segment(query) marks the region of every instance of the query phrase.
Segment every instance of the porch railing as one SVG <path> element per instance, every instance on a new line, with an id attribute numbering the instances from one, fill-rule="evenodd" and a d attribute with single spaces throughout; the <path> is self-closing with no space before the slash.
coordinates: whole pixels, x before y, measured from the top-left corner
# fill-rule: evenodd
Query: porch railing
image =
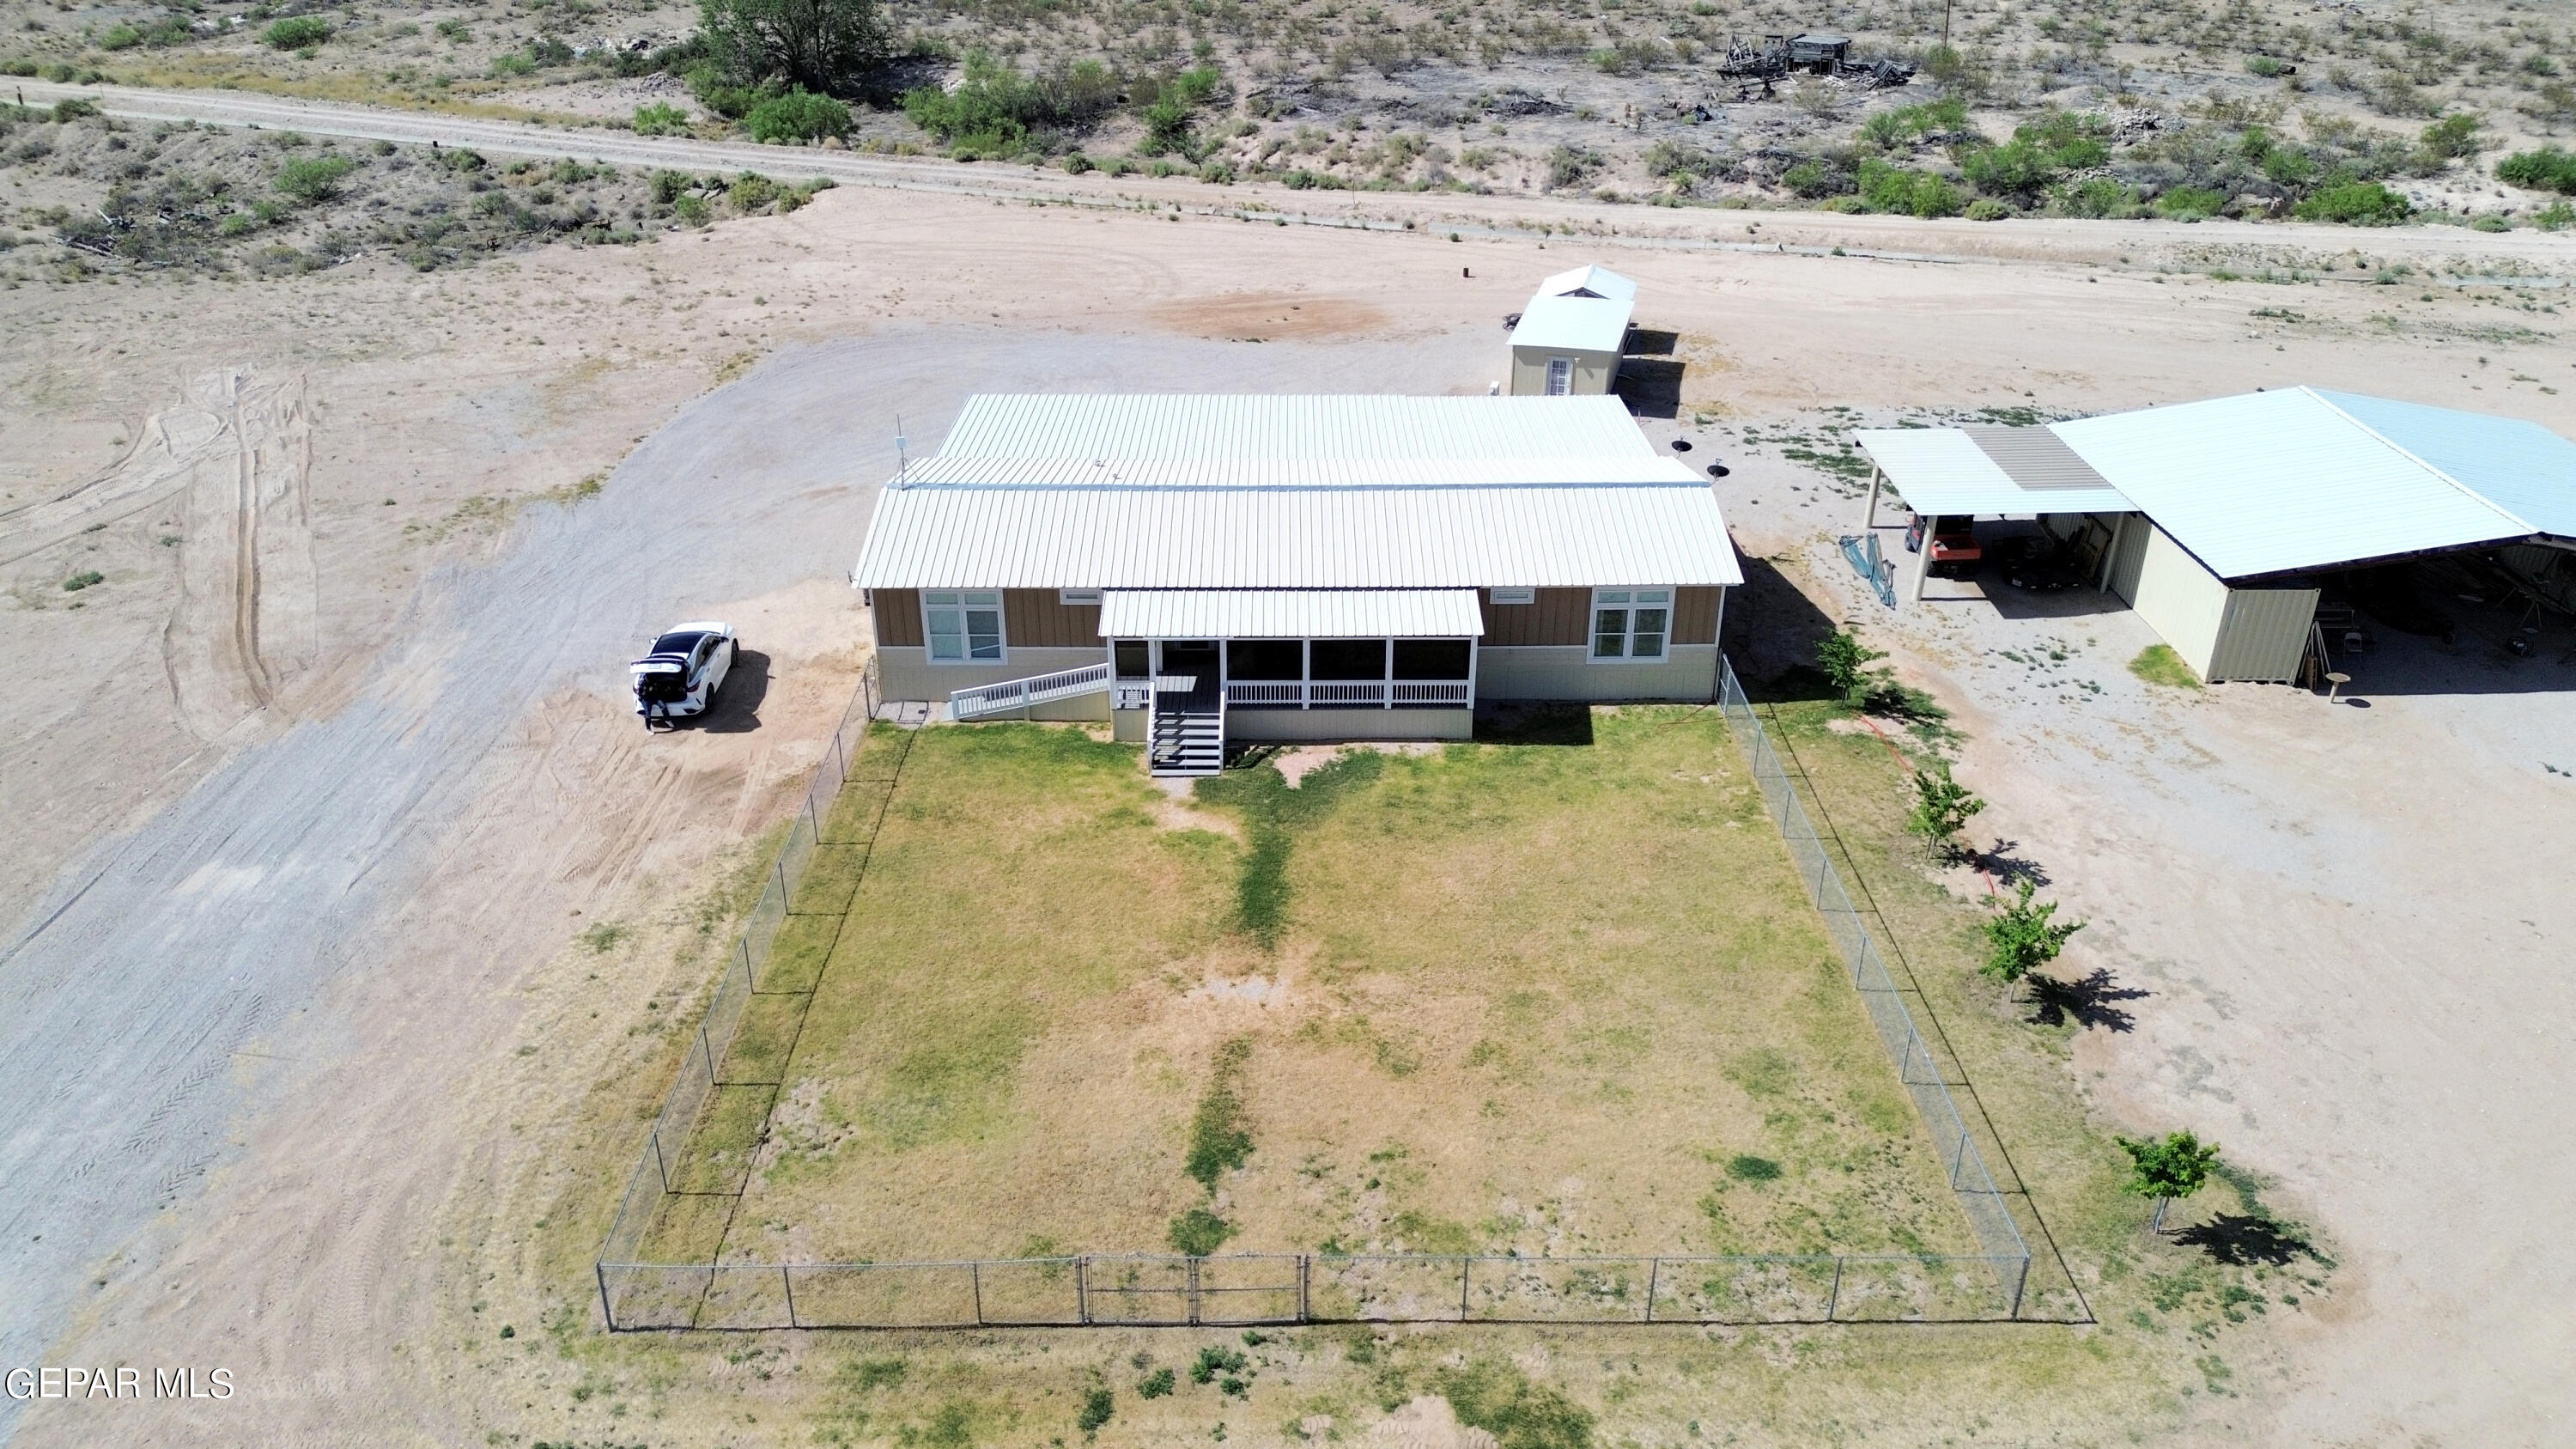
<path id="1" fill-rule="evenodd" d="M 1229 705 L 1280 708 L 1391 708 L 1409 706 L 1462 706 L 1472 703 L 1473 681 L 1228 681 L 1225 696 Z"/>
<path id="2" fill-rule="evenodd" d="M 1021 710 L 1056 700 L 1107 690 L 1114 682 L 1113 665 L 1103 662 L 1069 670 L 953 691 L 950 696 L 951 714 L 959 722 Z"/>

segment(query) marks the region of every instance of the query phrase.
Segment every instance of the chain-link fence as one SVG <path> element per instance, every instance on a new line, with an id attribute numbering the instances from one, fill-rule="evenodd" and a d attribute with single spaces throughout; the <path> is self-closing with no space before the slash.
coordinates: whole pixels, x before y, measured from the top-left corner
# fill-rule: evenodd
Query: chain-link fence
<path id="1" fill-rule="evenodd" d="M 1722 658 L 1721 706 L 1798 868 L 1927 1127 L 1984 1252 L 1977 1255 L 1853 1254 L 1543 1258 L 1437 1255 L 1240 1254 L 1203 1257 L 1143 1254 L 905 1263 L 787 1264 L 726 1261 L 702 1219 L 738 1204 L 752 1168 L 749 1150 L 708 1150 L 692 1141 L 727 1091 L 776 1092 L 785 1063 L 736 1042 L 756 999 L 813 990 L 804 951 L 776 951 L 802 885 L 880 703 L 873 664 L 837 729 L 636 1164 L 595 1267 L 604 1316 L 611 1331 L 1133 1325 L 1240 1325 L 1330 1322 L 1677 1323 L 1967 1322 L 2019 1317 L 2032 1256 L 1890 974 L 1731 668 Z M 687 1244 L 692 1262 L 658 1249 Z"/>
<path id="2" fill-rule="evenodd" d="M 1754 712 L 1728 660 L 1721 656 L 1721 708 L 1747 760 L 1768 808 L 1783 835 L 1812 903 L 1819 910 L 1877 1031 L 1932 1136 L 1949 1180 L 1990 1262 L 1995 1263 L 2011 1317 L 2019 1315 L 2032 1255 L 1926 1044 L 1881 953 L 1832 862 L 1758 716 Z"/>

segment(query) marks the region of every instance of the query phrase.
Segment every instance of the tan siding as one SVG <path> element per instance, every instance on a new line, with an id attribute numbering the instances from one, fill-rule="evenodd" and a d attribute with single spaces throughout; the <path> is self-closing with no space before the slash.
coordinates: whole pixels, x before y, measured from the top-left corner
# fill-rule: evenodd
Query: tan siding
<path id="1" fill-rule="evenodd" d="M 880 647 L 924 647 L 923 628 L 919 591 L 909 589 L 878 589 L 873 591 L 876 641 Z"/>
<path id="2" fill-rule="evenodd" d="M 1531 347 L 1513 347 L 1509 393 L 1518 396 L 1544 395 L 1548 362 L 1553 357 L 1568 357 L 1574 360 L 1571 395 L 1600 395 L 1610 391 L 1621 358 L 1618 353 Z"/>
<path id="3" fill-rule="evenodd" d="M 2319 593 L 2317 589 L 2231 589 L 2208 671 L 2209 680 L 2293 681 L 2308 643 Z"/>
<path id="4" fill-rule="evenodd" d="M 1488 590 L 1478 591 L 1485 627 L 1484 646 L 1584 645 L 1588 642 L 1589 589 L 1538 588 L 1534 602 L 1526 605 L 1495 605 Z"/>
<path id="5" fill-rule="evenodd" d="M 1099 630 L 1099 605 L 1067 606 L 1060 603 L 1057 589 L 1017 589 L 1004 591 L 1006 640 L 1010 648 L 1103 646 Z"/>
<path id="6" fill-rule="evenodd" d="M 1675 644 L 1715 644 L 1722 588 L 1714 586 L 1679 587 L 1676 597 L 1671 642 Z"/>

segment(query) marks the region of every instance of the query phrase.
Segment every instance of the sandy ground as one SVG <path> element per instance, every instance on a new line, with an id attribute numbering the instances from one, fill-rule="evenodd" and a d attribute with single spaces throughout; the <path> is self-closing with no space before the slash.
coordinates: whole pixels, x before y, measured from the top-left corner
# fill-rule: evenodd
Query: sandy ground
<path id="1" fill-rule="evenodd" d="M 549 1205 L 598 1196 L 555 1163 L 599 1080 L 694 982 L 628 954 L 583 967 L 569 943 L 591 921 L 663 918 L 708 891 L 730 845 L 775 818 L 847 690 L 865 633 L 839 578 L 891 459 L 894 415 L 925 449 L 969 390 L 1052 387 L 1477 391 L 1502 370 L 1500 319 L 1541 273 L 1598 255 L 1640 279 L 1643 323 L 1683 333 L 1685 406 L 1743 420 L 1824 404 L 2108 408 L 2302 380 L 2514 412 L 2576 434 L 2576 398 L 2542 391 L 2568 370 L 2557 317 L 2446 291 L 2159 280 L 2120 229 L 1915 227 L 1883 217 L 1831 220 L 1909 250 L 1967 241 L 2059 259 L 2009 267 L 1314 228 L 844 188 L 799 213 L 642 248 L 569 250 L 427 279 L 376 261 L 282 284 L 32 287 L 0 294 L 0 362 L 21 473 L 0 532 L 13 631 L 65 687 L 11 692 L 0 711 L 14 837 L 1 899 L 18 922 L 0 966 L 1 1361 L 227 1365 L 247 1390 L 229 1404 L 0 1405 L 18 1443 L 380 1440 L 444 1445 L 526 1378 L 486 1375 L 454 1346 L 483 1303 L 563 1296 L 567 1269 L 528 1246 Z M 2375 697 L 2372 710 L 2328 711 L 2295 692 L 2233 688 L 2178 706 L 2123 684 L 2135 621 L 2092 621 L 2106 697 L 2073 716 L 1998 687 L 1954 622 L 1908 649 L 1975 736 L 1963 771 L 2075 908 L 2103 923 L 2079 947 L 2155 991 L 2133 1036 L 2086 1046 L 2084 1083 L 2126 1124 L 2204 1126 L 2314 1217 L 2351 1263 L 2365 1309 L 2299 1342 L 2290 1379 L 2249 1389 L 2254 1443 L 2547 1443 L 2567 1420 L 2568 1168 L 2549 1152 L 2570 1024 L 2544 979 L 2572 930 L 2551 874 L 2576 817 L 2533 753 L 2570 732 L 2565 681 Z M 619 663 L 647 630 L 682 614 L 731 615 L 767 659 L 765 692 L 730 726 L 648 741 L 618 706 Z M 1850 509 L 1756 458 L 1720 489 L 1753 552 L 1799 553 Z M 1332 304 L 1334 329 L 1252 343 L 1273 305 Z M 616 464 L 600 496 L 564 507 L 535 497 Z M 76 612 L 53 582 L 85 566 L 109 576 Z M 2419 248 L 2491 239 L 2411 232 L 2361 241 Z M 2562 242 L 2527 265 L 2569 270 Z"/>

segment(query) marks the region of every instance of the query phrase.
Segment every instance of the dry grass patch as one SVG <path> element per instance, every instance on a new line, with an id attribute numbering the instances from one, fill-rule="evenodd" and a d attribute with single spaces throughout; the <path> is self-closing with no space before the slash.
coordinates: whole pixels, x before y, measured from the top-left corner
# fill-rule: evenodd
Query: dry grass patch
<path id="1" fill-rule="evenodd" d="M 1599 713 L 1589 746 L 1464 744 L 1423 756 L 1354 752 L 1290 784 L 1267 764 L 1202 784 L 1195 809 L 1234 820 L 1240 836 L 1177 828 L 1132 750 L 1065 729 L 1002 725 L 919 734 L 796 1049 L 726 1256 L 879 1261 L 1039 1251 L 1281 1250 L 1550 1253 L 1974 1250 L 1941 1176 L 1713 712 L 1657 709 Z"/>

